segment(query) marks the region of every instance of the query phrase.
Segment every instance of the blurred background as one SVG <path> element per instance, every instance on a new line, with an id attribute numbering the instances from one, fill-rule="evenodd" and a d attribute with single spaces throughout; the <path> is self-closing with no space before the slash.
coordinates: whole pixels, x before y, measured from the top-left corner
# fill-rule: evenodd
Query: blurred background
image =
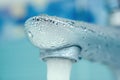
<path id="1" fill-rule="evenodd" d="M 24 22 L 30 17 L 42 14 L 46 14 L 61 17 L 67 18 L 75 20 L 83 21 L 101 26 L 107 27 L 112 26 L 119 29 L 120 27 L 120 0 L 0 0 L 0 80 L 46 80 L 46 64 L 40 60 L 39 55 L 39 49 L 33 46 L 27 38 L 24 32 Z M 78 62 L 80 63 L 74 63 L 71 76 L 71 80 L 114 80 L 116 76 L 112 74 L 112 73 L 107 66 L 97 63 L 92 63 L 88 61 L 84 60 L 82 60 Z"/>

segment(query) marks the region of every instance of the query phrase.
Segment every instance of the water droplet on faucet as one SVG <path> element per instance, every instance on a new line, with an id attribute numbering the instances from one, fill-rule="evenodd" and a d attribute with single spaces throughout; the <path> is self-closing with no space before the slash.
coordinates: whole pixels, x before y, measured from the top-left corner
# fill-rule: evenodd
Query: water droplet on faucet
<path id="1" fill-rule="evenodd" d="M 33 33 L 32 35 L 31 31 L 28 31 L 28 36 L 31 38 L 33 38 Z"/>
<path id="2" fill-rule="evenodd" d="M 100 49 L 101 47 L 101 45 L 98 45 L 97 48 Z"/>
<path id="3" fill-rule="evenodd" d="M 40 31 L 41 31 L 41 28 L 37 29 Z"/>
<path id="4" fill-rule="evenodd" d="M 88 30 L 84 29 L 85 32 Z"/>

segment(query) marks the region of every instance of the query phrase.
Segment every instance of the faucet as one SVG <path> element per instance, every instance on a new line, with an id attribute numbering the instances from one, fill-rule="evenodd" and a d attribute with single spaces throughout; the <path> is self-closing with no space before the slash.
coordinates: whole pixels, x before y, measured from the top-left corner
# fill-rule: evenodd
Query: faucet
<path id="1" fill-rule="evenodd" d="M 93 24 L 86 23 L 81 21 L 76 21 L 68 19 L 56 17 L 56 16 L 41 15 L 39 16 L 35 16 L 31 18 L 28 19 L 25 23 L 25 30 L 30 40 L 36 47 L 40 48 L 40 55 L 42 60 L 46 61 L 48 57 L 49 58 L 56 58 L 56 57 L 60 58 L 64 58 L 72 60 L 73 62 L 77 62 L 79 59 L 83 58 L 91 61 L 98 62 L 109 65 L 109 66 L 113 68 L 118 69 L 120 68 L 120 32 L 118 29 L 111 27 L 100 27 Z"/>
<path id="2" fill-rule="evenodd" d="M 72 60 L 73 62 L 77 62 L 80 58 L 81 60 L 80 54 L 81 50 L 82 50 L 80 46 L 78 45 L 77 44 L 77 43 L 79 39 L 77 39 L 79 35 L 76 34 L 76 32 L 70 31 L 72 30 L 72 24 L 74 24 L 70 21 L 66 20 L 61 18 L 55 17 L 44 15 L 39 15 L 41 16 L 36 16 L 29 19 L 25 22 L 25 29 L 28 36 L 30 40 L 33 44 L 39 48 L 40 48 L 40 56 L 42 60 L 46 61 L 46 59 L 51 57 L 52 58 L 56 57 L 60 58 L 64 58 Z M 64 20 L 66 21 L 64 23 L 63 19 Z M 70 28 L 71 30 L 67 29 L 68 28 Z"/>

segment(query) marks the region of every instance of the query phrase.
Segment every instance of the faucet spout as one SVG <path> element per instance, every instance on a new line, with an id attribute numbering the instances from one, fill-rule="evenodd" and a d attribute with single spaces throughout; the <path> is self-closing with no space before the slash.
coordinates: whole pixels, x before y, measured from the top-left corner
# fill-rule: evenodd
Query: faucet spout
<path id="1" fill-rule="evenodd" d="M 52 50 L 42 50 L 40 51 L 40 55 L 41 59 L 45 61 L 49 58 L 62 58 L 69 59 L 73 62 L 77 62 L 81 57 L 80 56 L 81 48 L 76 46 L 68 46 L 70 47 L 65 47 L 60 49 Z"/>
<path id="2" fill-rule="evenodd" d="M 43 15 L 39 15 L 41 16 L 36 16 L 31 18 L 26 21 L 25 25 L 25 29 L 28 36 L 31 42 L 41 50 L 41 57 L 44 61 L 45 60 L 48 58 L 57 57 L 61 58 L 65 58 L 70 59 L 74 61 L 77 61 L 79 57 L 85 58 L 85 59 L 93 61 L 101 62 L 107 64 L 111 65 L 109 66 L 119 67 L 120 69 L 120 31 L 117 29 L 110 27 L 101 27 L 83 22 L 66 19 L 53 16 Z"/>

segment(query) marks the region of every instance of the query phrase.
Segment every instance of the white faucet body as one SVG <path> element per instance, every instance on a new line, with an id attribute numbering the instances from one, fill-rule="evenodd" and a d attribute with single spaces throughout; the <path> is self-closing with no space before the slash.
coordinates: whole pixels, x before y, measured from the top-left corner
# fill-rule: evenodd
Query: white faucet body
<path id="1" fill-rule="evenodd" d="M 60 18 L 54 16 L 40 15 L 41 16 L 36 16 L 31 18 L 26 21 L 25 25 L 25 29 L 28 35 L 28 36 L 34 45 L 40 48 L 41 52 L 43 52 L 44 55 L 49 55 L 45 57 L 47 57 L 51 56 L 55 57 L 54 55 L 60 53 L 58 54 L 62 54 L 63 53 L 55 52 L 54 51 L 61 50 L 67 47 L 67 48 L 72 47 L 77 47 L 77 56 L 82 57 L 89 60 L 94 61 L 101 62 L 109 65 L 116 68 L 120 68 L 120 30 L 110 27 L 101 27 L 83 22 Z M 50 51 L 56 54 L 52 55 L 45 54 L 45 52 L 49 52 Z M 65 55 L 61 57 L 63 57 L 67 56 L 65 53 Z M 56 56 L 58 57 L 62 56 L 60 55 Z M 79 55 L 78 53 L 79 51 Z M 78 50 L 79 49 L 81 50 Z"/>

